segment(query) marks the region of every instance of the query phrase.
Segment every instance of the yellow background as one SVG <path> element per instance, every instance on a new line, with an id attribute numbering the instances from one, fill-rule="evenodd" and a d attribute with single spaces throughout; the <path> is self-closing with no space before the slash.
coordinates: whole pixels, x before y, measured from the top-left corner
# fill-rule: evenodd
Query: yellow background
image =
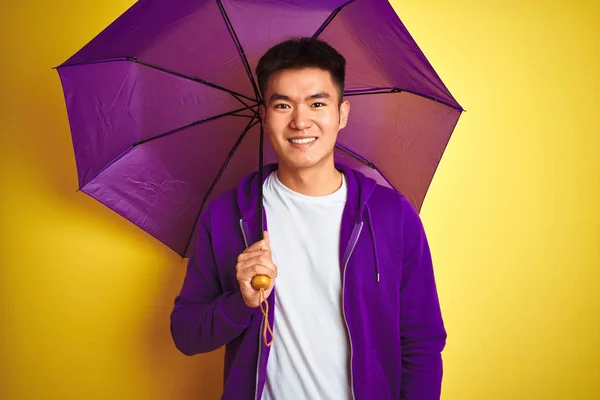
<path id="1" fill-rule="evenodd" d="M 394 0 L 394 7 L 446 84 L 468 112 L 462 116 L 434 180 L 421 214 L 430 240 L 449 339 L 445 353 L 444 400 L 517 399 L 600 399 L 600 296 L 600 199 L 600 82 L 599 78 L 600 8 L 597 1 L 472 1 Z M 84 194 L 76 192 L 77 178 L 59 77 L 51 67 L 59 65 L 132 4 L 131 0 L 49 1 L 5 1 L 0 8 L 1 247 L 0 252 L 0 399 L 219 399 L 222 352 L 188 358 L 177 353 L 170 339 L 168 317 L 183 277 L 185 262 L 152 238 Z"/>

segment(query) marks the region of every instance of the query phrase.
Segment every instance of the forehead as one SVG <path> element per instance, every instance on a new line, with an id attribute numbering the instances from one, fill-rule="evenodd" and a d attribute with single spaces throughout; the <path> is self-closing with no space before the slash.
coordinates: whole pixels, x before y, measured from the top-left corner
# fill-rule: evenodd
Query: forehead
<path id="1" fill-rule="evenodd" d="M 329 71 L 317 68 L 304 68 L 300 69 L 286 69 L 278 72 L 271 75 L 267 82 L 267 92 L 275 92 L 283 94 L 291 94 L 287 92 L 308 92 L 317 90 L 319 92 L 331 92 L 335 90 L 335 85 Z"/>

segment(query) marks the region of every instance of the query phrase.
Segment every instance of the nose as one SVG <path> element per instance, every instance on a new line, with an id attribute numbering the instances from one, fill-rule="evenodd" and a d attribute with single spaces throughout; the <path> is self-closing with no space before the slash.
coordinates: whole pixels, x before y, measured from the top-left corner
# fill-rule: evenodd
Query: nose
<path id="1" fill-rule="evenodd" d="M 310 113 L 307 107 L 302 104 L 294 109 L 290 123 L 291 129 L 302 130 L 307 129 L 312 126 L 312 121 L 310 117 Z"/>

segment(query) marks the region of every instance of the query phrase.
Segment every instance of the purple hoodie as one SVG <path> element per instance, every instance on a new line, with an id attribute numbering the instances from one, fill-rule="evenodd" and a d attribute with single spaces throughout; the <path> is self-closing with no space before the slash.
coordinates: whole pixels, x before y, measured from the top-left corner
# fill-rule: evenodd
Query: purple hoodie
<path id="1" fill-rule="evenodd" d="M 442 351 L 445 345 L 446 335 L 439 304 L 429 248 L 420 218 L 407 199 L 392 189 L 385 188 L 356 170 L 336 164 L 336 168 L 346 175 L 348 194 L 341 225 L 340 260 L 343 283 L 343 313 L 350 339 L 352 393 L 355 400 L 436 400 L 440 398 L 442 375 Z M 258 174 L 253 173 L 240 182 L 238 189 L 226 193 L 210 203 L 199 222 L 181 293 L 177 296 L 171 318 L 171 331 L 176 347 L 186 355 L 210 352 L 225 345 L 223 400 L 260 399 L 266 379 L 266 367 L 270 349 L 264 345 L 262 338 L 262 315 L 259 308 L 249 308 L 243 301 L 236 278 L 236 258 L 250 245 L 260 239 L 258 212 Z M 269 322 L 275 327 L 274 315 L 276 286 L 269 298 Z M 265 167 L 265 178 L 276 169 L 276 164 Z"/>

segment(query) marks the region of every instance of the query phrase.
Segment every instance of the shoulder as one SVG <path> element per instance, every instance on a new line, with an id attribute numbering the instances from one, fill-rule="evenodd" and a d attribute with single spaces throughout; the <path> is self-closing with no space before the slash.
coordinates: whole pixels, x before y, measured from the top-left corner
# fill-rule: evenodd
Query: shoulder
<path id="1" fill-rule="evenodd" d="M 390 188 L 378 185 L 373 192 L 371 198 L 368 202 L 369 211 L 374 224 L 372 228 L 376 230 L 380 233 L 379 237 L 387 238 L 389 245 L 400 245 L 403 249 L 410 248 L 419 248 L 422 244 L 426 242 L 426 237 L 423 223 L 417 210 L 406 196 Z"/>
<path id="2" fill-rule="evenodd" d="M 372 217 L 380 227 L 387 227 L 400 234 L 404 238 L 418 238 L 425 233 L 423 223 L 417 210 L 406 196 L 393 189 L 381 185 L 377 185 L 373 192 L 371 197 L 367 204 Z"/>
<path id="3" fill-rule="evenodd" d="M 221 225 L 228 219 L 232 219 L 236 221 L 239 219 L 239 210 L 237 200 L 236 189 L 230 189 L 214 198 L 209 201 L 202 212 L 202 219 L 204 224 L 209 227 L 213 227 L 216 225 Z"/>
<path id="4" fill-rule="evenodd" d="M 240 247 L 243 251 L 243 238 L 241 235 L 239 222 L 241 217 L 237 203 L 237 197 L 236 190 L 228 190 L 209 201 L 202 211 L 198 222 L 195 227 L 191 242 L 191 252 L 198 248 L 210 248 L 216 261 L 226 259 L 234 253 L 236 257 L 240 252 Z"/>
<path id="5" fill-rule="evenodd" d="M 413 215 L 419 216 L 415 208 L 406 196 L 391 188 L 378 184 L 377 184 L 368 202 L 371 210 L 376 209 L 388 214 L 400 216 Z"/>
<path id="6" fill-rule="evenodd" d="M 237 200 L 237 189 L 233 188 L 235 189 L 230 189 L 211 200 L 209 204 L 209 208 L 213 210 L 218 210 L 225 209 L 230 212 L 233 209 L 238 209 Z"/>

